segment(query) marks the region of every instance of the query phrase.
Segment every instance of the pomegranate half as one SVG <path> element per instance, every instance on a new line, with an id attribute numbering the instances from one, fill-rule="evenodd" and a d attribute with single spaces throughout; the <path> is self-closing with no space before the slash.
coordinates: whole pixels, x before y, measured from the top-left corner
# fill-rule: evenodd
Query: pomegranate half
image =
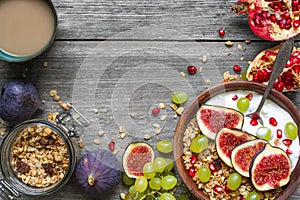
<path id="1" fill-rule="evenodd" d="M 230 10 L 239 14 L 248 14 L 248 23 L 253 33 L 262 38 L 266 40 L 275 41 L 281 41 L 297 35 L 300 33 L 300 18 L 299 14 L 300 8 L 300 0 L 238 0 L 236 4 Z"/>

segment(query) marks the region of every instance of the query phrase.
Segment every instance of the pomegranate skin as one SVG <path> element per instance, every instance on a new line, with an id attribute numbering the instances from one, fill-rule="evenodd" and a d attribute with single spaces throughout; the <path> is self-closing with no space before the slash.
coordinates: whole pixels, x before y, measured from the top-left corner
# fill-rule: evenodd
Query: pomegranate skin
<path id="1" fill-rule="evenodd" d="M 295 36 L 300 33 L 300 22 L 295 13 L 300 12 L 300 2 L 295 3 L 296 1 L 289 0 L 285 1 L 279 1 L 257 0 L 238 0 L 236 4 L 231 8 L 231 11 L 240 14 L 248 14 L 248 23 L 250 28 L 254 34 L 263 39 L 271 41 L 282 41 Z"/>

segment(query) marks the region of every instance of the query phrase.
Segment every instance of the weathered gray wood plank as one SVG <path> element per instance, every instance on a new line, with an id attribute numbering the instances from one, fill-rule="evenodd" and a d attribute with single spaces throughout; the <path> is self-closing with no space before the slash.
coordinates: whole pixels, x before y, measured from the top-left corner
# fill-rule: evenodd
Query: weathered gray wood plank
<path id="1" fill-rule="evenodd" d="M 161 102 L 170 104 L 170 94 L 175 90 L 183 89 L 189 93 L 189 101 L 198 93 L 215 84 L 221 83 L 223 74 L 227 69 L 233 74 L 232 65 L 239 64 L 245 70 L 247 66 L 247 61 L 252 59 L 261 50 L 274 45 L 273 43 L 261 42 L 252 43 L 247 45 L 242 42 L 236 43 L 230 48 L 225 46 L 223 42 L 213 42 L 138 41 L 56 41 L 52 47 L 44 54 L 37 58 L 27 62 L 13 64 L 0 61 L 1 86 L 7 79 L 24 74 L 36 85 L 40 93 L 41 98 L 46 101 L 45 111 L 38 113 L 35 117 L 45 117 L 48 112 L 58 110 L 56 103 L 52 101 L 48 91 L 53 89 L 57 90 L 63 101 L 72 102 L 91 122 L 82 137 L 86 145 L 81 153 L 99 148 L 106 148 L 112 137 L 116 139 L 116 148 L 121 151 L 116 156 L 121 160 L 124 149 L 130 141 L 143 140 L 144 133 L 155 135 L 152 123 L 160 123 L 163 129 L 161 134 L 148 141 L 153 144 L 158 140 L 164 138 L 172 139 L 177 120 L 173 118 L 170 108 L 162 112 L 168 116 L 165 123 L 149 115 L 151 108 Z M 91 199 L 119 199 L 119 193 L 127 190 L 124 186 L 118 186 L 116 192 L 108 197 L 98 198 L 88 197 L 81 193 L 73 178 L 62 190 L 43 199 L 55 200 L 68 198 L 76 200 Z M 185 78 L 180 76 L 180 72 L 186 72 L 186 67 L 191 64 L 204 68 L 202 72 Z M 124 140 L 118 139 L 119 125 L 124 125 L 128 135 Z M 101 144 L 96 146 L 93 142 L 99 129 L 105 130 L 104 136 L 100 138 Z M 299 92 L 287 94 L 299 108 L 300 103 Z M 289 198 L 295 200 L 300 198 L 300 188 Z M 209 60 L 204 64 L 201 59 L 205 54 Z M 128 113 L 133 113 L 138 117 L 131 120 Z M 92 112 L 92 108 L 97 108 L 99 111 L 98 115 Z M 36 198 L 30 197 L 22 197 L 21 200 L 30 200 Z M 244 51 L 237 48 L 238 44 L 242 45 Z M 206 84 L 207 78 L 211 81 L 210 85 Z M 45 68 L 44 62 L 49 63 Z"/>

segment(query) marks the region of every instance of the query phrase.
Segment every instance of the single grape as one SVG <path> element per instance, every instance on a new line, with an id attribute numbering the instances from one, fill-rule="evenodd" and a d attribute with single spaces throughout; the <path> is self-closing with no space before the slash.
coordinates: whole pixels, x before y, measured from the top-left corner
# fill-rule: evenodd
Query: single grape
<path id="1" fill-rule="evenodd" d="M 134 184 L 135 180 L 134 178 L 129 178 L 126 173 L 123 173 L 122 176 L 122 180 L 125 185 L 130 186 Z"/>
<path id="2" fill-rule="evenodd" d="M 136 191 L 142 193 L 147 189 L 148 185 L 148 180 L 143 176 L 138 177 L 135 181 L 134 186 L 134 187 Z"/>
<path id="3" fill-rule="evenodd" d="M 235 190 L 238 188 L 239 188 L 240 185 L 242 180 L 241 175 L 235 172 L 231 174 L 230 173 L 229 179 L 228 177 L 227 184 L 229 189 L 234 191 Z"/>
<path id="4" fill-rule="evenodd" d="M 296 125 L 292 122 L 289 122 L 285 124 L 284 130 L 287 137 L 288 138 L 292 140 L 296 139 L 298 135 L 298 129 Z"/>
<path id="5" fill-rule="evenodd" d="M 164 193 L 160 196 L 160 200 L 176 200 L 176 199 L 172 194 L 168 193 Z"/>
<path id="6" fill-rule="evenodd" d="M 161 179 L 157 177 L 152 178 L 149 182 L 149 185 L 151 189 L 155 190 L 159 190 L 161 187 Z"/>
<path id="7" fill-rule="evenodd" d="M 167 158 L 165 158 L 166 166 L 165 170 L 168 172 L 169 172 L 173 169 L 174 165 L 173 161 L 171 159 Z"/>
<path id="8" fill-rule="evenodd" d="M 248 193 L 247 197 L 246 195 L 246 200 L 260 200 L 260 195 L 256 192 L 251 192 L 249 193 Z"/>
<path id="9" fill-rule="evenodd" d="M 206 136 L 202 135 L 199 135 L 193 139 L 190 146 L 191 151 L 195 153 L 199 153 L 206 149 L 207 149 L 208 145 L 208 138 Z"/>
<path id="10" fill-rule="evenodd" d="M 243 113 L 247 111 L 250 105 L 250 103 L 249 99 L 245 97 L 242 97 L 238 99 L 237 103 L 237 107 L 239 111 Z"/>
<path id="11" fill-rule="evenodd" d="M 150 179 L 154 177 L 155 177 L 156 173 L 154 169 L 153 164 L 152 162 L 147 162 L 149 163 L 145 163 L 143 167 L 143 173 L 145 178 Z"/>
<path id="12" fill-rule="evenodd" d="M 161 181 L 161 186 L 164 190 L 168 190 L 172 189 L 176 186 L 177 182 L 177 181 L 176 177 L 171 175 L 166 175 L 168 176 L 163 177 Z"/>
<path id="13" fill-rule="evenodd" d="M 210 170 L 208 166 L 200 166 L 197 172 L 197 175 L 200 181 L 204 183 L 208 182 L 210 179 L 211 175 L 212 175 Z"/>
<path id="14" fill-rule="evenodd" d="M 135 197 L 139 194 L 138 193 L 135 188 L 133 184 L 129 189 L 129 193 L 131 197 Z"/>
<path id="15" fill-rule="evenodd" d="M 166 166 L 166 162 L 164 158 L 158 157 L 154 160 L 153 164 L 154 170 L 157 172 L 163 172 Z"/>
<path id="16" fill-rule="evenodd" d="M 160 141 L 156 144 L 156 146 L 157 150 L 163 153 L 169 153 L 173 151 L 173 142 L 169 140 L 162 140 Z"/>
<path id="17" fill-rule="evenodd" d="M 182 91 L 179 91 L 172 94 L 172 99 L 173 103 L 178 104 L 182 104 L 186 101 L 188 97 L 186 93 Z"/>
<path id="18" fill-rule="evenodd" d="M 259 138 L 266 140 L 268 140 L 268 141 L 272 139 L 273 136 L 271 130 L 267 127 L 261 127 L 257 129 L 256 136 Z"/>

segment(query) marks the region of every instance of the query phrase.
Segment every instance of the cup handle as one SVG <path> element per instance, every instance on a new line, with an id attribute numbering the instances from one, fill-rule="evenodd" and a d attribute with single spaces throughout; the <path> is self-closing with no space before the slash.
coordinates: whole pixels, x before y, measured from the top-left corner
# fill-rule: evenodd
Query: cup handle
<path id="1" fill-rule="evenodd" d="M 2 179 L 0 181 L 0 198 L 4 200 L 13 200 L 18 199 L 16 198 L 20 197 L 20 195 L 18 191 L 11 186 L 8 182 Z"/>

